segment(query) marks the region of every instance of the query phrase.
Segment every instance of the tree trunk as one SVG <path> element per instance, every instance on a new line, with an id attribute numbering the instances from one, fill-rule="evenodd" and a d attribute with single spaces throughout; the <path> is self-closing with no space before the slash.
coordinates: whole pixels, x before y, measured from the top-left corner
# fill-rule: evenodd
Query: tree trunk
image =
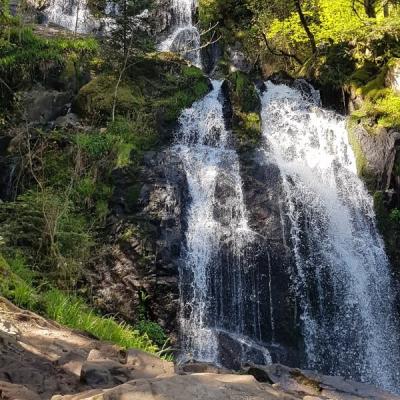
<path id="1" fill-rule="evenodd" d="M 389 1 L 387 0 L 383 0 L 383 8 L 384 16 L 385 18 L 389 17 Z"/>
<path id="2" fill-rule="evenodd" d="M 376 0 L 364 0 L 364 8 L 366 13 L 369 18 L 376 18 Z"/>
<path id="3" fill-rule="evenodd" d="M 306 33 L 310 43 L 313 55 L 314 54 L 316 54 L 317 50 L 317 48 L 315 38 L 309 27 L 301 6 L 300 0 L 294 0 L 294 4 L 296 8 L 298 14 L 302 25 L 304 30 Z"/>

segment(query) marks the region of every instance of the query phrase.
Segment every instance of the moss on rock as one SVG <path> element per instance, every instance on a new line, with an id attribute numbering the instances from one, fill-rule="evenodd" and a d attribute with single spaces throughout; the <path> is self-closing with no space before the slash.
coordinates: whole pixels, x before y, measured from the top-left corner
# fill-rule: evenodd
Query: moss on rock
<path id="1" fill-rule="evenodd" d="M 116 104 L 116 114 L 124 116 L 135 116 L 140 115 L 157 122 L 160 127 L 169 126 L 176 122 L 182 110 L 206 94 L 210 88 L 209 81 L 199 68 L 189 66 L 186 62 L 171 54 L 167 53 L 158 55 L 150 54 L 145 57 L 137 58 L 119 86 Z M 117 81 L 117 77 L 112 74 L 102 74 L 93 79 L 80 90 L 77 100 L 77 106 L 82 116 L 105 121 L 110 118 L 113 106 Z"/>
<path id="2" fill-rule="evenodd" d="M 261 141 L 261 118 L 260 114 L 261 108 L 261 101 L 254 84 L 247 74 L 237 71 L 228 76 L 227 83 L 229 90 L 229 96 L 231 100 L 233 113 L 232 126 L 233 132 L 239 143 L 240 147 L 247 148 L 256 146 Z"/>

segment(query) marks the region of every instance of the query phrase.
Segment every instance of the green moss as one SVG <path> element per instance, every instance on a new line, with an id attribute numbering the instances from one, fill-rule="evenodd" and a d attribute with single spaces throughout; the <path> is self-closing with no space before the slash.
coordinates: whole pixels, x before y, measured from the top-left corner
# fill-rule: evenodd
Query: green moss
<path id="1" fill-rule="evenodd" d="M 248 75 L 242 72 L 238 71 L 231 74 L 228 78 L 232 85 L 232 90 L 235 102 L 242 112 L 246 113 L 259 112 L 260 108 L 261 108 L 259 96 L 253 83 L 250 79 Z"/>
<path id="2" fill-rule="evenodd" d="M 82 116 L 104 120 L 111 115 L 114 103 L 117 80 L 114 76 L 108 75 L 100 75 L 81 88 L 77 98 L 76 103 Z M 130 83 L 126 81 L 120 83 L 117 93 L 116 102 L 116 114 L 127 115 L 131 115 L 136 108 L 142 106 L 145 101 L 141 95 L 139 90 Z"/>
<path id="3" fill-rule="evenodd" d="M 357 172 L 359 176 L 365 176 L 367 172 L 367 160 L 362 149 L 361 144 L 355 134 L 356 124 L 350 121 L 347 126 L 349 141 L 355 155 L 357 168 Z"/>
<path id="4" fill-rule="evenodd" d="M 363 82 L 353 79 L 353 84 L 356 85 L 356 93 L 363 97 L 364 101 L 361 108 L 352 113 L 352 119 L 360 120 L 364 127 L 373 134 L 379 134 L 379 128 L 396 128 L 400 127 L 400 96 L 396 95 L 391 89 L 385 86 L 385 81 L 389 68 L 386 64 L 374 78 Z"/>
<path id="5" fill-rule="evenodd" d="M 238 141 L 240 146 L 244 148 L 257 146 L 261 139 L 261 119 L 260 114 L 261 104 L 259 96 L 253 82 L 251 80 L 247 74 L 238 71 L 229 75 L 227 83 L 230 91 L 230 95 L 233 109 L 233 132 Z"/>

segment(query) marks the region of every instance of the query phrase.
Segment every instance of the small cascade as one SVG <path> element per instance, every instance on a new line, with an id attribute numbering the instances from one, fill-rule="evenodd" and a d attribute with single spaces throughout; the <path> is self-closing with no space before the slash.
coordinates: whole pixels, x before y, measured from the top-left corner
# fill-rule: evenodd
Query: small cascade
<path id="1" fill-rule="evenodd" d="M 186 249 L 183 255 L 180 272 L 182 355 L 183 360 L 191 359 L 225 365 L 226 352 L 220 350 L 225 346 L 230 349 L 237 348 L 233 357 L 242 361 L 253 361 L 258 357 L 260 363 L 270 362 L 268 351 L 249 338 L 257 337 L 258 322 L 264 317 L 257 312 L 257 307 L 247 308 L 246 295 L 255 296 L 251 304 L 256 306 L 258 291 L 250 291 L 257 283 L 250 264 L 248 254 L 253 237 L 253 233 L 248 226 L 244 204 L 238 157 L 230 142 L 230 132 L 226 129 L 223 114 L 223 106 L 220 100 L 222 81 L 213 81 L 213 89 L 211 93 L 183 112 L 180 118 L 180 128 L 177 134 L 175 150 L 181 159 L 186 174 L 190 196 L 187 217 Z"/>
<path id="2" fill-rule="evenodd" d="M 88 8 L 86 0 L 52 0 L 49 7 L 43 10 L 48 22 L 67 29 L 74 32 L 81 33 L 89 33 L 99 28 L 100 26 L 100 21 L 95 19 Z"/>
<path id="3" fill-rule="evenodd" d="M 282 178 L 283 192 L 282 204 L 284 229 L 288 234 L 295 262 L 292 278 L 295 284 L 307 360 L 305 367 L 318 370 L 328 374 L 339 375 L 376 384 L 395 392 L 399 382 L 399 339 L 393 304 L 394 297 L 388 261 L 382 241 L 376 229 L 372 199 L 357 175 L 354 155 L 349 144 L 344 118 L 320 108 L 318 92 L 302 81 L 297 89 L 268 82 L 263 99 L 263 129 L 266 145 L 266 157 L 279 166 Z"/>
<path id="4" fill-rule="evenodd" d="M 159 45 L 159 51 L 172 51 L 180 54 L 197 66 L 201 68 L 201 64 L 200 46 L 201 40 L 199 32 L 193 21 L 193 16 L 196 6 L 196 0 L 172 0 L 172 5 L 171 5 L 173 17 L 172 33 Z"/>

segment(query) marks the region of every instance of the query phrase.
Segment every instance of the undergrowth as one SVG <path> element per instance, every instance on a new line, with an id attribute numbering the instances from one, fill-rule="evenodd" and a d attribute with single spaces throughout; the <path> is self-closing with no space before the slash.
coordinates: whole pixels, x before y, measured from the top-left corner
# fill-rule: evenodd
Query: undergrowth
<path id="1" fill-rule="evenodd" d="M 111 342 L 125 348 L 136 348 L 151 353 L 157 353 L 160 346 L 164 345 L 167 339 L 159 333 L 161 328 L 154 327 L 154 339 L 149 334 L 150 330 L 143 331 L 143 324 L 139 325 L 137 329 L 124 322 L 119 322 L 115 318 L 101 316 L 95 313 L 83 300 L 78 297 L 53 288 L 43 281 L 42 289 L 33 286 L 33 282 L 37 277 L 27 266 L 23 257 L 19 255 L 9 261 L 0 255 L 0 294 L 12 301 L 19 306 L 39 313 L 63 325 L 92 335 L 98 339 Z M 164 339 L 164 343 L 160 343 L 160 339 Z"/>

